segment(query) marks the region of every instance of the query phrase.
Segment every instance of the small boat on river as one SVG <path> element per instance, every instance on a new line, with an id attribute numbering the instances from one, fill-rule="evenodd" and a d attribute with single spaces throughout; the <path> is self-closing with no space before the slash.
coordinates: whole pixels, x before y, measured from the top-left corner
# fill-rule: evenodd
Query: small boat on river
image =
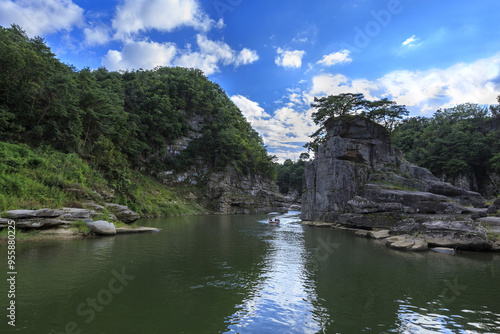
<path id="1" fill-rule="evenodd" d="M 273 212 L 268 214 L 268 223 L 273 224 L 279 224 L 280 222 L 279 218 L 277 216 L 281 215 L 280 214 L 276 212 Z"/>

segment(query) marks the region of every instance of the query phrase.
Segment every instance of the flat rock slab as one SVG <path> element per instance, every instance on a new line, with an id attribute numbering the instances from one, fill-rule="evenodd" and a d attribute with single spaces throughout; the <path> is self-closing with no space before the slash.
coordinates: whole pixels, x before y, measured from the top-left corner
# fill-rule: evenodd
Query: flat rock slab
<path id="1" fill-rule="evenodd" d="M 404 235 L 402 236 L 395 236 L 385 239 L 387 242 L 387 246 L 394 249 L 410 251 L 426 251 L 428 248 L 428 243 L 424 239 L 420 238 L 416 238 L 409 236 Z"/>
<path id="2" fill-rule="evenodd" d="M 116 233 L 119 234 L 125 234 L 140 233 L 155 232 L 159 232 L 162 230 L 160 229 L 149 227 L 145 227 L 131 228 L 127 228 L 119 227 L 121 228 L 116 228 Z"/>
<path id="3" fill-rule="evenodd" d="M 480 222 L 484 225 L 491 226 L 500 226 L 500 217 L 483 217 L 485 218 L 480 218 L 479 221 Z"/>
<path id="4" fill-rule="evenodd" d="M 455 249 L 451 248 L 441 247 L 436 247 L 434 248 L 430 248 L 430 250 L 436 252 L 445 254 L 454 255 L 455 253 Z"/>
<path id="5" fill-rule="evenodd" d="M 374 231 L 370 232 L 370 236 L 375 239 L 385 239 L 390 237 L 389 230 L 383 230 L 379 231 Z"/>
<path id="6" fill-rule="evenodd" d="M 41 229 L 50 227 L 54 227 L 64 225 L 68 225 L 72 223 L 67 221 L 56 219 L 28 219 L 26 220 L 21 220 L 16 222 L 16 227 L 20 228 L 33 229 Z"/>
<path id="7" fill-rule="evenodd" d="M 303 221 L 302 224 L 315 227 L 322 227 L 326 228 L 329 227 L 333 227 L 336 225 L 333 223 L 320 222 L 312 221 Z"/>
<path id="8" fill-rule="evenodd" d="M 60 216 L 65 213 L 61 212 L 63 211 L 48 209 L 42 209 L 34 211 L 36 217 L 43 218 L 55 218 Z"/>
<path id="9" fill-rule="evenodd" d="M 65 229 L 59 228 L 57 229 L 51 229 L 39 231 L 40 234 L 47 235 L 75 235 L 75 233 L 70 229 Z"/>
<path id="10" fill-rule="evenodd" d="M 9 210 L 11 211 L 7 211 L 7 217 L 11 219 L 21 219 L 32 218 L 36 217 L 35 211 L 33 210 Z"/>

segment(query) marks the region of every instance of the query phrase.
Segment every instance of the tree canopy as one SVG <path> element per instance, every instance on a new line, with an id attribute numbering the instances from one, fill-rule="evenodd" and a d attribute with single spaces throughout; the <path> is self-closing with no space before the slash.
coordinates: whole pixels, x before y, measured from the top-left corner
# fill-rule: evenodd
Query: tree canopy
<path id="1" fill-rule="evenodd" d="M 405 158 L 418 165 L 427 168 L 436 175 L 451 182 L 460 177 L 464 177 L 469 180 L 473 190 L 485 193 L 489 191 L 484 187 L 490 183 L 490 174 L 495 173 L 500 173 L 500 116 L 495 111 L 499 106 L 490 107 L 468 103 L 451 108 L 439 109 L 431 118 L 415 117 L 403 120 L 392 133 L 393 143 L 404 152 Z"/>
<path id="2" fill-rule="evenodd" d="M 310 150 L 316 150 L 318 146 L 324 139 L 326 132 L 325 124 L 329 119 L 341 117 L 347 115 L 358 115 L 363 116 L 376 122 L 381 124 L 391 132 L 394 128 L 395 124 L 409 114 L 405 107 L 396 104 L 396 102 L 386 99 L 371 101 L 365 99 L 364 94 L 356 93 L 345 93 L 337 95 L 333 95 L 319 98 L 315 97 L 311 107 L 318 109 L 312 115 L 312 119 L 319 128 L 311 137 L 313 140 L 304 146 Z"/>
<path id="3" fill-rule="evenodd" d="M 93 70 L 86 68 L 79 70 L 60 62 L 41 38 L 29 38 L 19 26 L 14 25 L 10 28 L 0 28 L 0 141 L 16 143 L 25 143 L 32 147 L 49 146 L 66 153 L 76 153 L 112 178 L 120 178 L 128 168 L 154 171 L 184 170 L 196 163 L 202 163 L 210 169 L 222 169 L 231 164 L 242 172 L 259 172 L 273 177 L 275 171 L 273 158 L 268 155 L 262 139 L 219 85 L 209 80 L 200 70 L 175 67 L 161 67 L 150 70 L 111 72 L 104 68 Z M 202 119 L 203 126 L 194 140 L 180 153 L 170 154 L 167 149 L 194 131 L 189 122 L 194 118 Z"/>

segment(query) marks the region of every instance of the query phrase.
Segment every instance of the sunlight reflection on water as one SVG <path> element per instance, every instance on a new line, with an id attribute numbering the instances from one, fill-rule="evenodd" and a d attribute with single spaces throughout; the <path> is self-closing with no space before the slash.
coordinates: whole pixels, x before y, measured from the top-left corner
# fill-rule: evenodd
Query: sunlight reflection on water
<path id="1" fill-rule="evenodd" d="M 303 231 L 297 212 L 292 212 L 279 217 L 282 222 L 278 225 L 270 225 L 272 239 L 266 241 L 269 243 L 269 251 L 265 261 L 265 268 L 259 278 L 260 283 L 255 288 L 252 294 L 239 305 L 235 307 L 237 311 L 226 319 L 230 333 L 316 333 L 321 330 L 322 326 L 316 319 L 314 302 L 317 298 L 314 291 L 314 282 L 309 278 L 309 274 L 305 268 L 305 262 L 307 257 L 303 235 Z M 266 219 L 260 222 L 267 225 Z"/>

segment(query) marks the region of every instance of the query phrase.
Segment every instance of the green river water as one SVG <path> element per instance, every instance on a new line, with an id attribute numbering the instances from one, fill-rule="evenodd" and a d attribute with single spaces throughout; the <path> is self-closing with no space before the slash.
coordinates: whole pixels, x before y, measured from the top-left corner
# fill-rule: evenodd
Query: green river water
<path id="1" fill-rule="evenodd" d="M 159 233 L 76 240 L 54 240 L 17 244 L 16 311 L 16 327 L 7 325 L 7 246 L 0 246 L 2 276 L 0 304 L 3 313 L 0 333 L 103 333 L 342 333 L 500 333 L 500 254 L 463 252 L 453 256 L 435 253 L 409 253 L 390 250 L 377 241 L 357 237 L 347 232 L 302 226 L 296 212 L 283 216 L 281 225 L 268 225 L 263 215 L 200 216 L 142 220 L 141 225 L 163 228 Z"/>

